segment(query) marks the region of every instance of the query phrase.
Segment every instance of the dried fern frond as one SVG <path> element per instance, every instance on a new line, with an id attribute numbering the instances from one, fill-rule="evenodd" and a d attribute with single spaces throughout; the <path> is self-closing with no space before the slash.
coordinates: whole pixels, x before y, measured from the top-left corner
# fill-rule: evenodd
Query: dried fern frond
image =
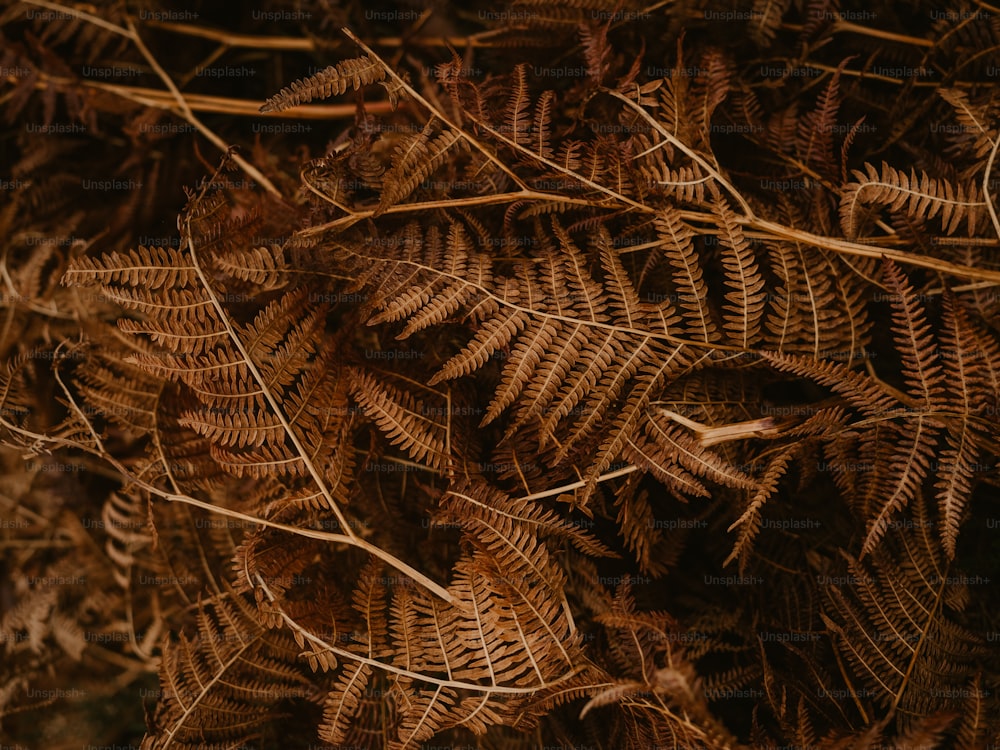
<path id="1" fill-rule="evenodd" d="M 918 177 L 916 170 L 911 170 L 909 175 L 883 162 L 881 174 L 872 164 L 865 164 L 865 172 L 853 171 L 855 180 L 846 186 L 840 201 L 841 226 L 848 237 L 857 237 L 862 229 L 860 216 L 862 209 L 872 204 L 887 207 L 893 211 L 905 211 L 909 216 L 930 219 L 937 218 L 946 234 L 954 234 L 964 219 L 970 238 L 975 233 L 978 221 L 984 214 L 986 205 L 977 186 L 959 183 L 955 184 L 946 179 L 931 178 L 924 172 Z"/>
<path id="2" fill-rule="evenodd" d="M 867 486 L 863 492 L 868 530 L 863 547 L 863 555 L 871 553 L 892 522 L 893 515 L 918 497 L 925 480 L 937 471 L 941 516 L 945 521 L 940 536 L 950 559 L 955 553 L 959 522 L 971 492 L 974 475 L 981 474 L 982 463 L 972 457 L 993 450 L 982 417 L 982 392 L 973 379 L 999 368 L 996 344 L 970 329 L 952 299 L 947 310 L 946 327 L 942 337 L 950 356 L 940 358 L 921 303 L 899 268 L 889 260 L 884 262 L 886 278 L 892 290 L 893 329 L 906 385 L 905 394 L 838 363 L 814 361 L 799 356 L 764 354 L 776 367 L 812 378 L 842 395 L 866 416 L 857 432 L 862 442 L 893 446 L 873 456 L 874 468 L 864 479 Z M 974 365 L 963 353 L 977 338 L 985 346 Z M 955 349 L 956 337 L 965 337 L 967 344 Z"/>
<path id="3" fill-rule="evenodd" d="M 369 55 L 365 55 L 360 57 L 344 60 L 304 79 L 296 81 L 267 100 L 260 108 L 261 113 L 279 112 L 319 98 L 326 98 L 343 94 L 349 89 L 357 90 L 369 85 L 384 81 L 387 77 L 385 66 L 380 60 Z"/>
<path id="4" fill-rule="evenodd" d="M 984 646 L 980 638 L 954 622 L 960 611 L 965 577 L 944 559 L 937 548 L 930 517 L 921 501 L 914 507 L 913 523 L 892 531 L 867 564 L 845 555 L 849 584 L 826 586 L 827 604 L 823 618 L 834 635 L 836 646 L 855 675 L 867 686 L 878 705 L 899 716 L 901 725 L 907 727 L 917 718 L 960 708 L 968 674 L 976 674 L 975 664 Z"/>

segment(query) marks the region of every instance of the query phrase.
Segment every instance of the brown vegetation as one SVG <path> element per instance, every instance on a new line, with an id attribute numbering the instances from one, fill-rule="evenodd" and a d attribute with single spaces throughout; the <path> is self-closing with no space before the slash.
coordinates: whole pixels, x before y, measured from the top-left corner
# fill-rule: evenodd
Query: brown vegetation
<path id="1" fill-rule="evenodd" d="M 3 181 L 0 427 L 4 444 L 0 521 L 5 576 L 0 586 L 0 736 L 28 748 L 136 741 L 144 748 L 484 747 L 489 748 L 985 747 L 998 741 L 995 515 L 1000 397 L 998 294 L 996 11 L 983 5 L 850 10 L 824 3 L 683 4 L 517 3 L 466 10 L 320 3 L 231 11 L 31 2 L 7 3 L 0 16 Z"/>

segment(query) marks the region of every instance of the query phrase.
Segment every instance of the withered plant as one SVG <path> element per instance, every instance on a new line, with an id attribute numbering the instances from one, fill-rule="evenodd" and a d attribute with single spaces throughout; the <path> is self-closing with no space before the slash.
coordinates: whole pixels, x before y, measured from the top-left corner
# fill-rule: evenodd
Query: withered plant
<path id="1" fill-rule="evenodd" d="M 413 748 L 448 745 L 490 748 L 986 747 L 999 740 L 995 515 L 1000 397 L 996 183 L 998 17 L 981 3 L 941 13 L 925 3 L 863 11 L 818 3 L 530 3 L 449 11 L 436 6 L 262 5 L 248 20 L 152 6 L 71 6 L 33 0 L 8 5 L 0 18 L 9 188 L 0 216 L 4 294 L 0 425 L 4 442 L 0 726 L 14 741 L 75 748 L 81 726 L 105 742 L 143 734 L 142 748 Z M 127 727 L 96 716 L 109 699 L 136 708 Z M 207 70 L 227 70 L 234 90 L 213 89 Z M 65 717 L 44 731 L 32 726 L 40 712 Z M 235 79 L 264 61 L 262 80 Z"/>

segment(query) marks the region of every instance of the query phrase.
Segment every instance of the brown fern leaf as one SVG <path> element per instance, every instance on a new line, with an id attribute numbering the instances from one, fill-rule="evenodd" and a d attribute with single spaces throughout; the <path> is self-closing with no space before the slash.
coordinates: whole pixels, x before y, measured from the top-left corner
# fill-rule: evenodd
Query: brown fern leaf
<path id="1" fill-rule="evenodd" d="M 691 497 L 710 498 L 711 494 L 705 485 L 696 478 L 694 474 L 673 459 L 669 452 L 664 450 L 665 441 L 656 434 L 658 430 L 650 420 L 645 426 L 641 434 L 630 437 L 623 451 L 623 457 L 653 476 L 669 491 L 676 497 L 685 500 Z M 623 525 L 623 531 L 627 530 L 627 526 Z"/>
<path id="2" fill-rule="evenodd" d="M 136 350 L 114 346 L 114 340 L 110 338 L 88 353 L 87 366 L 79 375 L 77 383 L 88 406 L 88 412 L 99 414 L 114 423 L 138 435 L 150 433 L 156 426 L 158 405 L 164 391 L 164 382 L 123 360 Z"/>
<path id="3" fill-rule="evenodd" d="M 532 698 L 540 691 L 567 686 L 578 677 L 574 667 L 581 659 L 579 634 L 573 633 L 561 600 L 560 577 L 547 551 L 527 529 L 518 526 L 513 538 L 503 544 L 508 551 L 499 551 L 503 564 L 491 554 L 476 552 L 456 563 L 456 577 L 450 589 L 459 605 L 449 606 L 394 577 L 369 578 L 380 582 L 366 594 L 356 593 L 355 605 L 369 624 L 369 632 L 383 640 L 390 631 L 396 637 L 368 647 L 334 647 L 334 651 L 348 664 L 362 659 L 386 671 L 391 684 L 383 693 L 383 702 L 393 706 L 398 719 L 393 728 L 392 748 L 411 748 L 450 727 L 463 725 L 480 735 L 491 725 L 510 722 L 517 716 L 537 715 L 541 707 Z M 327 704 L 332 717 L 354 700 L 338 691 Z M 392 590 L 393 603 L 387 615 L 384 596 Z M 483 545 L 489 545 L 490 533 L 484 529 Z M 344 690 L 351 688 L 350 678 L 341 681 Z M 336 735 L 335 726 L 323 730 Z"/>
<path id="4" fill-rule="evenodd" d="M 72 43 L 78 54 L 91 63 L 101 59 L 121 58 L 129 43 L 115 30 L 124 26 L 127 15 L 125 9 L 102 6 L 98 7 L 89 7 L 87 16 L 60 12 L 47 15 L 38 12 L 38 5 L 16 2 L 9 4 L 5 20 L 19 16 L 28 18 L 43 42 L 50 46 Z"/>
<path id="5" fill-rule="evenodd" d="M 409 236 L 401 245 L 413 247 L 414 267 L 408 268 L 404 265 L 398 268 L 373 266 L 370 271 L 373 277 L 381 271 L 390 271 L 390 275 L 378 275 L 381 294 L 373 295 L 373 300 L 382 310 L 368 319 L 370 325 L 407 319 L 407 325 L 397 338 L 403 339 L 427 327 L 443 322 L 463 307 L 479 297 L 480 284 L 489 283 L 493 278 L 491 258 L 487 254 L 474 252 L 467 232 L 457 221 L 449 224 L 447 237 L 443 239 L 437 227 L 430 227 L 423 242 L 419 239 L 419 229 L 414 225 L 408 225 L 404 230 Z M 482 311 L 484 317 L 493 309 L 488 301 Z M 420 256 L 431 261 L 422 267 Z M 430 384 L 434 386 L 439 380 L 432 380 Z"/>
<path id="6" fill-rule="evenodd" d="M 481 481 L 465 480 L 454 485 L 440 500 L 440 507 L 443 515 L 489 539 L 492 546 L 501 543 L 515 533 L 515 528 L 523 527 L 543 537 L 551 536 L 567 540 L 583 553 L 595 557 L 611 557 L 616 555 L 589 533 L 542 506 L 526 499 L 513 499 Z"/>
<path id="7" fill-rule="evenodd" d="M 112 493 L 103 506 L 101 519 L 108 536 L 105 548 L 109 558 L 116 564 L 115 576 L 116 582 L 124 589 L 131 587 L 131 574 L 133 569 L 139 567 L 138 563 L 143 551 L 152 544 L 153 537 L 146 525 L 146 510 L 136 493 Z"/>
<path id="8" fill-rule="evenodd" d="M 118 326 L 138 341 L 128 360 L 154 379 L 173 388 L 177 413 L 156 415 L 161 424 L 170 424 L 184 437 L 174 444 L 172 435 L 156 434 L 160 455 L 153 456 L 157 474 L 160 463 L 190 466 L 191 479 L 201 482 L 224 471 L 232 476 L 258 478 L 284 476 L 286 481 L 311 482 L 318 503 L 338 514 L 343 499 L 337 487 L 345 466 L 345 454 L 336 447 L 347 419 L 346 394 L 340 369 L 334 366 L 337 346 L 323 334 L 328 306 L 309 302 L 311 289 L 304 285 L 272 297 L 244 323 L 250 296 L 230 294 L 217 287 L 229 281 L 214 263 L 218 256 L 230 257 L 252 243 L 247 234 L 257 224 L 224 220 L 221 216 L 225 199 L 210 191 L 211 182 L 193 197 L 181 221 L 185 237 L 183 248 L 148 249 L 77 261 L 66 273 L 70 284 L 100 284 L 105 295 L 140 314 L 135 319 L 121 318 Z M 109 406 L 129 407 L 127 394 Z M 329 410 L 315 407 L 316 403 L 329 404 Z M 105 388 L 99 392 L 115 399 Z"/>
<path id="9" fill-rule="evenodd" d="M 749 349 L 758 340 L 765 306 L 764 280 L 760 272 L 753 251 L 725 201 L 720 199 L 714 205 L 714 213 L 719 226 L 722 263 L 726 273 L 726 285 L 732 290 L 724 295 L 729 304 L 724 305 L 724 327 L 731 340 L 742 349 Z"/>
<path id="10" fill-rule="evenodd" d="M 60 744 L 53 729 L 25 713 L 25 687 L 129 685 L 160 658 L 161 685 L 142 748 L 305 746 L 311 738 L 334 747 L 412 749 L 436 746 L 655 748 L 954 746 L 996 745 L 998 664 L 973 631 L 990 632 L 998 618 L 975 597 L 992 561 L 979 515 L 995 493 L 1000 380 L 993 207 L 998 103 L 986 67 L 1000 44 L 1000 24 L 964 1 L 914 37 L 902 11 L 880 14 L 874 36 L 853 22 L 870 16 L 825 0 L 753 0 L 741 16 L 725 3 L 642 3 L 637 0 L 521 0 L 473 15 L 436 4 L 406 29 L 356 3 L 304 2 L 315 15 L 302 45 L 275 39 L 256 52 L 223 48 L 225 60 L 301 67 L 304 47 L 325 55 L 330 29 L 341 28 L 362 52 L 277 93 L 261 109 L 300 125 L 256 128 L 256 145 L 188 194 L 176 238 L 134 239 L 132 232 L 168 224 L 162 187 L 191 178 L 195 114 L 223 106 L 220 81 L 177 79 L 188 107 L 154 112 L 168 75 L 193 70 L 199 51 L 163 41 L 182 28 L 133 9 L 31 1 L 0 9 L 0 84 L 12 170 L 0 182 L 0 339 L 0 470 L 0 594 L 0 717 L 3 736 L 31 733 L 30 747 Z M 298 106 L 325 96 L 355 99 L 353 123 L 303 125 L 322 108 Z M 267 23 L 216 16 L 218 39 L 264 39 Z M 82 59 L 143 79 L 106 86 L 99 72 L 74 89 Z M 104 191 L 103 176 L 148 179 L 143 190 Z M 931 97 L 936 81 L 891 74 L 923 64 L 949 86 Z M 911 159 L 914 169 L 864 164 L 886 151 Z M 836 43 L 848 38 L 859 63 L 837 66 Z M 213 115 L 220 137 L 248 138 Z M 86 576 L 88 586 L 48 585 L 64 576 Z M 412 99 L 406 112 L 386 114 L 399 95 Z M 442 65 L 438 49 L 467 36 Z M 364 103 L 377 84 L 389 102 Z M 736 560 L 740 578 L 715 575 Z M 368 47 L 395 50 L 391 64 Z"/>
<path id="11" fill-rule="evenodd" d="M 721 335 L 717 328 L 707 299 L 708 294 L 697 252 L 693 244 L 694 232 L 685 224 L 676 210 L 668 207 L 663 210 L 656 220 L 656 227 L 666 259 L 672 268 L 679 305 L 692 337 L 706 342 L 717 341 Z"/>
<path id="12" fill-rule="evenodd" d="M 267 247 L 261 246 L 248 251 L 221 254 L 218 259 L 218 268 L 233 278 L 253 284 L 262 292 L 282 288 L 287 282 L 288 263 L 281 246 L 274 245 Z"/>
<path id="13" fill-rule="evenodd" d="M 380 60 L 370 55 L 344 60 L 309 77 L 293 82 L 290 87 L 283 88 L 280 93 L 269 98 L 260 108 L 261 113 L 282 111 L 317 98 L 324 98 L 343 94 L 350 88 L 355 90 L 385 80 L 387 76 L 386 68 Z"/>
<path id="14" fill-rule="evenodd" d="M 598 615 L 598 621 L 608 632 L 612 645 L 608 653 L 609 669 L 620 677 L 599 692 L 595 691 L 581 715 L 608 705 L 617 704 L 625 708 L 624 721 L 635 726 L 625 735 L 636 738 L 627 746 L 634 748 L 649 747 L 650 737 L 682 747 L 701 747 L 721 750 L 734 741 L 728 731 L 712 717 L 704 687 L 678 636 L 678 624 L 665 612 L 642 612 L 637 610 L 628 579 L 618 589 L 610 605 Z"/>
<path id="15" fill-rule="evenodd" d="M 380 382 L 370 373 L 354 370 L 352 374 L 352 394 L 369 416 L 387 436 L 393 444 L 401 446 L 413 459 L 439 469 L 446 466 L 452 454 L 447 444 L 448 424 L 436 415 L 448 411 L 440 407 L 429 407 L 426 403 L 414 399 L 409 393 Z"/>
<path id="16" fill-rule="evenodd" d="M 926 409 L 943 407 L 945 384 L 937 350 L 930 329 L 915 293 L 899 266 L 887 259 L 884 263 L 885 276 L 892 291 L 893 315 L 896 348 L 902 359 L 902 373 L 906 381 L 909 393 L 913 394 L 917 400 L 916 407 Z"/>
<path id="17" fill-rule="evenodd" d="M 684 544 L 687 528 L 661 528 L 654 514 L 656 509 L 648 491 L 639 489 L 641 475 L 637 472 L 627 477 L 616 493 L 617 521 L 620 529 L 619 533 L 632 553 L 642 574 L 660 577 L 676 566 L 684 549 Z M 640 460 L 627 451 L 624 455 L 625 459 L 644 468 Z"/>
<path id="18" fill-rule="evenodd" d="M 729 94 L 731 74 L 728 63 L 722 50 L 714 48 L 707 51 L 702 57 L 692 93 L 696 104 L 690 111 L 690 115 L 693 119 L 692 125 L 700 131 L 705 150 L 710 152 L 710 134 L 712 130 L 712 119 L 719 106 Z"/>
<path id="19" fill-rule="evenodd" d="M 513 86 L 505 110 L 505 123 L 502 131 L 515 145 L 527 145 L 530 141 L 531 126 L 530 101 L 527 80 L 528 65 L 524 63 L 515 67 L 513 75 Z"/>
<path id="20" fill-rule="evenodd" d="M 945 447 L 938 459 L 940 467 L 936 484 L 939 513 L 942 520 L 943 543 L 948 557 L 953 559 L 957 551 L 957 539 L 966 504 L 972 492 L 972 484 L 982 452 L 992 443 L 983 418 L 991 412 L 995 389 L 989 372 L 1000 370 L 1000 347 L 990 334 L 976 330 L 960 303 L 949 291 L 944 298 L 943 330 L 940 336 L 940 351 L 944 369 L 941 380 L 949 385 L 950 428 L 945 437 Z"/>
<path id="21" fill-rule="evenodd" d="M 888 207 L 891 211 L 904 211 L 910 216 L 928 220 L 937 218 L 946 234 L 953 234 L 964 219 L 971 238 L 986 207 L 978 188 L 974 185 L 955 184 L 946 179 L 931 178 L 925 172 L 918 176 L 915 170 L 911 170 L 910 175 L 895 169 L 883 162 L 881 174 L 870 164 L 865 164 L 865 173 L 855 170 L 852 174 L 856 180 L 845 186 L 840 203 L 840 217 L 842 229 L 848 237 L 856 238 L 862 230 L 859 215 L 868 204 Z"/>
<path id="22" fill-rule="evenodd" d="M 934 538 L 929 516 L 923 503 L 916 503 L 913 523 L 891 532 L 866 565 L 845 554 L 849 584 L 826 586 L 827 605 L 823 620 L 854 674 L 871 690 L 879 707 L 897 715 L 904 730 L 912 719 L 959 709 L 966 684 L 978 674 L 978 657 L 984 646 L 980 639 L 954 622 L 962 607 L 963 575 L 944 560 Z"/>
<path id="23" fill-rule="evenodd" d="M 892 412 L 895 403 L 891 395 L 887 393 L 869 378 L 838 362 L 826 361 L 816 361 L 797 355 L 787 355 L 764 352 L 760 355 L 780 370 L 808 377 L 842 395 L 857 409 L 863 413 L 872 416 L 879 416 Z"/>
<path id="24" fill-rule="evenodd" d="M 700 165 L 684 166 L 672 170 L 662 159 L 662 154 L 658 150 L 640 163 L 639 170 L 649 184 L 671 196 L 681 203 L 703 203 L 708 190 L 708 185 L 713 179 L 711 175 L 705 175 Z M 639 136 L 636 140 L 641 145 L 646 138 Z"/>
<path id="25" fill-rule="evenodd" d="M 858 432 L 862 445 L 882 447 L 877 451 L 867 450 L 874 467 L 863 479 L 866 487 L 858 493 L 865 498 L 868 529 L 861 554 L 870 554 L 889 527 L 893 515 L 920 496 L 925 479 L 935 476 L 942 519 L 942 540 L 949 558 L 954 557 L 960 520 L 980 469 L 980 455 L 996 450 L 985 431 L 981 416 L 988 397 L 982 388 L 1000 364 L 1000 353 L 994 340 L 974 331 L 952 298 L 945 307 L 945 329 L 939 337 L 932 336 L 923 306 L 898 267 L 886 260 L 884 273 L 892 291 L 894 341 L 900 356 L 907 391 L 904 395 L 876 380 L 836 363 L 824 363 L 790 355 L 762 354 L 778 368 L 810 377 L 845 397 L 865 417 Z M 939 357 L 936 337 L 949 354 Z M 975 363 L 969 358 L 969 352 L 978 352 Z"/>
<path id="26" fill-rule="evenodd" d="M 678 464 L 695 476 L 711 479 L 721 485 L 757 490 L 761 489 L 755 480 L 742 470 L 732 465 L 721 455 L 708 449 L 704 442 L 692 436 L 676 422 L 677 416 L 665 409 L 659 414 L 649 417 L 648 435 L 660 444 L 656 455 L 660 457 L 661 467 Z"/>
<path id="27" fill-rule="evenodd" d="M 724 564 L 727 565 L 735 559 L 739 559 L 741 576 L 746 569 L 749 552 L 754 539 L 760 530 L 762 520 L 760 511 L 770 496 L 774 494 L 781 476 L 785 473 L 794 454 L 794 450 L 787 450 L 778 454 L 770 463 L 760 481 L 760 488 L 751 498 L 744 513 L 726 530 L 730 531 L 741 526 L 738 538 Z"/>
<path id="28" fill-rule="evenodd" d="M 589 23 L 579 26 L 579 35 L 583 48 L 584 58 L 587 63 L 587 76 L 594 85 L 600 85 L 608 72 L 612 50 L 608 42 L 607 33 L 613 17 L 609 17 L 606 23 L 602 24 Z"/>
<path id="29" fill-rule="evenodd" d="M 287 635 L 268 633 L 256 621 L 249 606 L 237 597 L 202 602 L 198 607 L 197 632 L 194 636 L 180 634 L 177 642 L 166 645 L 160 673 L 162 695 L 141 748 L 145 750 L 172 747 L 204 747 L 207 742 L 253 741 L 259 738 L 261 728 L 275 718 L 273 695 L 297 695 L 316 701 L 319 696 L 317 689 L 294 666 L 299 651 Z"/>
<path id="30" fill-rule="evenodd" d="M 467 245 L 450 244 L 442 258 L 394 249 L 388 245 L 348 248 L 349 263 L 360 264 L 365 284 L 384 311 L 372 320 L 425 319 L 455 301 L 484 313 L 494 310 L 497 322 L 484 329 L 431 380 L 432 385 L 447 376 L 471 373 L 501 347 L 510 347 L 495 394 L 482 423 L 489 424 L 514 405 L 513 429 L 541 416 L 553 428 L 541 437 L 546 443 L 553 430 L 569 432 L 560 436 L 555 462 L 565 461 L 577 444 L 591 441 L 621 402 L 627 405 L 612 423 L 611 433 L 622 438 L 607 444 L 592 467 L 586 496 L 593 491 L 593 483 L 627 442 L 623 434 L 637 428 L 648 400 L 667 377 L 692 365 L 685 347 L 668 347 L 664 341 L 669 312 L 639 302 L 636 294 L 623 284 L 622 269 L 609 265 L 604 285 L 590 274 L 585 256 L 559 222 L 551 222 L 556 244 L 539 230 L 539 245 L 546 249 L 534 264 L 522 266 L 517 278 L 494 278 L 487 257 L 467 254 Z M 435 253 L 440 243 L 428 241 L 427 250 Z M 609 286 L 618 310 L 610 310 Z M 603 239 L 607 257 L 608 236 Z"/>
<path id="31" fill-rule="evenodd" d="M 552 111 L 555 95 L 551 90 L 546 90 L 538 98 L 536 103 L 534 119 L 531 131 L 532 136 L 530 146 L 531 150 L 544 159 L 552 159 L 554 155 L 550 144 Z"/>
<path id="32" fill-rule="evenodd" d="M 601 184 L 606 189 L 618 195 L 633 195 L 635 191 L 634 171 L 632 167 L 632 156 L 628 151 L 628 142 L 620 144 L 614 139 L 602 136 L 587 146 L 579 174 L 583 179 L 595 184 Z"/>
<path id="33" fill-rule="evenodd" d="M 420 133 L 403 140 L 394 153 L 392 166 L 386 173 L 384 179 L 385 186 L 382 192 L 376 215 L 397 204 L 413 192 L 425 179 L 436 171 L 449 155 L 449 151 L 463 140 L 459 133 L 450 129 L 431 139 L 431 124 L 429 123 Z"/>
<path id="34" fill-rule="evenodd" d="M 992 125 L 998 107 L 991 98 L 984 101 L 978 98 L 974 100 L 965 92 L 957 88 L 940 88 L 936 91 L 953 109 L 960 128 L 958 134 L 949 128 L 950 152 L 972 155 L 976 166 L 962 176 L 972 179 L 980 172 L 979 165 L 987 158 L 998 136 L 998 129 Z"/>
<path id="35" fill-rule="evenodd" d="M 63 276 L 63 284 L 116 285 L 153 290 L 191 285 L 197 282 L 196 270 L 187 259 L 183 250 L 170 247 L 140 247 L 136 250 L 131 250 L 126 253 L 112 252 L 100 260 L 82 256 L 74 261 Z"/>
<path id="36" fill-rule="evenodd" d="M 804 115 L 799 120 L 797 137 L 795 143 L 799 159 L 822 175 L 832 179 L 838 175 L 837 156 L 834 151 L 834 134 L 836 130 L 836 118 L 840 105 L 841 98 L 839 88 L 841 72 L 850 58 L 842 63 L 830 79 L 817 102 L 815 110 Z"/>
<path id="37" fill-rule="evenodd" d="M 363 695 L 371 676 L 372 668 L 364 662 L 357 662 L 344 668 L 335 688 L 328 696 L 324 704 L 324 713 L 319 735 L 322 740 L 336 745 L 341 744 L 348 738 L 352 726 L 363 706 Z"/>
<path id="38" fill-rule="evenodd" d="M 982 685 L 982 679 L 978 674 L 970 683 L 966 690 L 967 698 L 960 713 L 961 718 L 956 734 L 956 749 L 961 750 L 973 750 L 984 737 L 989 737 L 989 717 L 987 713 L 990 709 L 989 697 Z"/>
<path id="39" fill-rule="evenodd" d="M 593 18 L 593 13 L 599 11 L 608 12 L 616 7 L 614 3 L 610 3 L 605 0 L 558 0 L 554 2 L 546 2 L 542 0 L 516 0 L 512 4 L 512 17 L 526 20 L 530 27 L 544 29 L 553 32 L 573 33 L 581 24 Z"/>
<path id="40" fill-rule="evenodd" d="M 668 76 L 652 82 L 642 87 L 637 87 L 634 93 L 639 103 L 656 108 L 657 120 L 671 133 L 685 143 L 695 145 L 697 134 L 696 125 L 686 111 L 690 94 L 690 77 L 685 69 L 682 47 L 678 39 L 675 63 Z"/>
<path id="41" fill-rule="evenodd" d="M 799 243 L 770 243 L 767 247 L 769 258 L 768 266 L 781 282 L 769 296 L 770 303 L 764 321 L 766 348 L 781 351 L 808 354 L 816 360 L 831 355 L 851 361 L 861 353 L 862 347 L 868 344 L 870 327 L 863 288 L 853 283 L 852 272 L 839 258 L 824 254 L 818 255 Z"/>

